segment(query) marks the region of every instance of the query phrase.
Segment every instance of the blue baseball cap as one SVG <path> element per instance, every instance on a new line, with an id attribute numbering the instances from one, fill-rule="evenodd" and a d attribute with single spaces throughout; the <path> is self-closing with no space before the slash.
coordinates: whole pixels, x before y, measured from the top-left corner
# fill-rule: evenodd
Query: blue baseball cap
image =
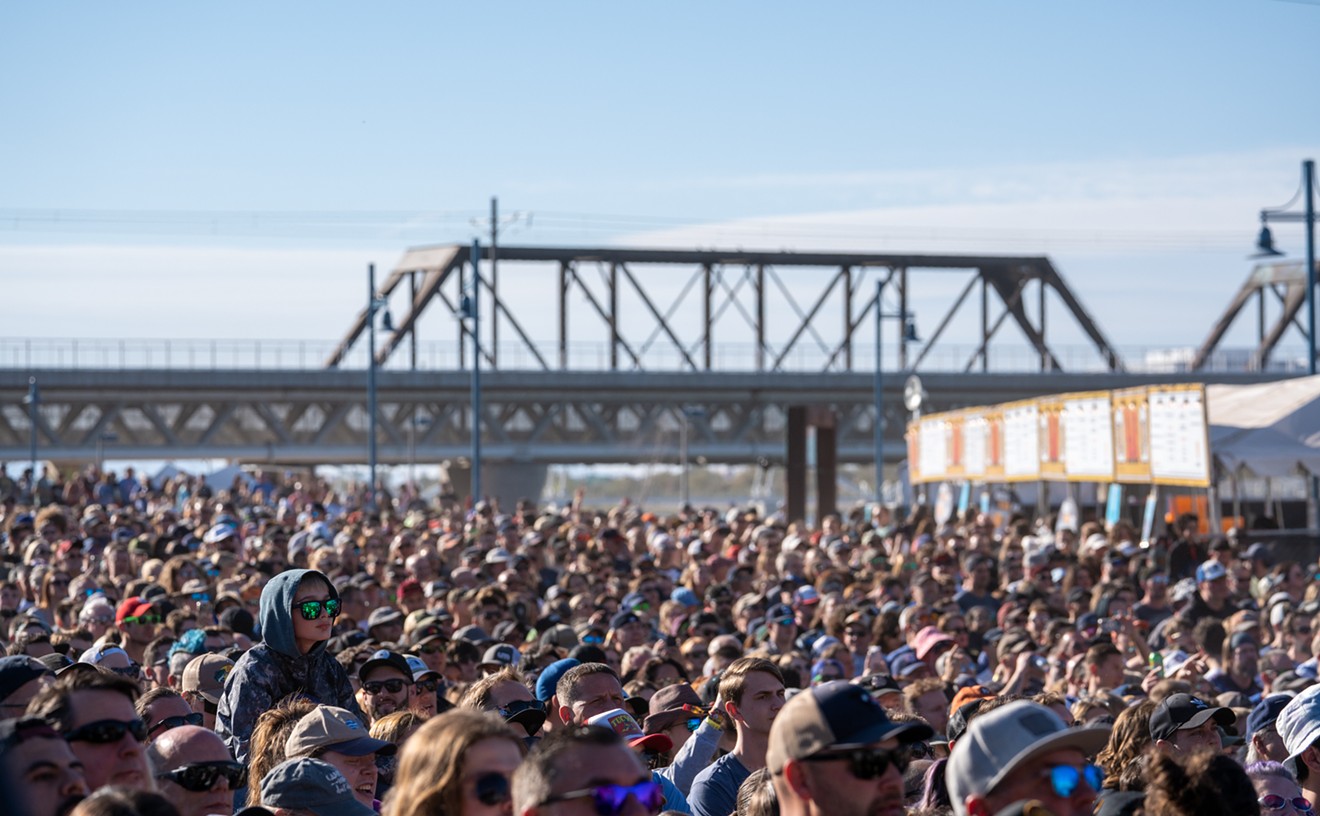
<path id="1" fill-rule="evenodd" d="M 1290 694 L 1273 694 L 1262 699 L 1252 710 L 1247 719 L 1245 737 L 1249 738 L 1261 729 L 1274 725 L 1281 711 L 1294 697 Z"/>
<path id="2" fill-rule="evenodd" d="M 302 758 L 285 761 L 274 768 L 261 781 L 260 788 L 263 806 L 297 810 L 309 810 L 318 816 L 375 816 L 374 810 L 358 801 L 345 777 L 333 766 L 321 760 Z"/>
<path id="3" fill-rule="evenodd" d="M 538 700 L 545 703 L 555 696 L 557 684 L 564 674 L 575 666 L 581 665 L 580 661 L 574 658 L 564 658 L 549 665 L 542 671 L 537 680 L 535 688 L 535 694 Z"/>

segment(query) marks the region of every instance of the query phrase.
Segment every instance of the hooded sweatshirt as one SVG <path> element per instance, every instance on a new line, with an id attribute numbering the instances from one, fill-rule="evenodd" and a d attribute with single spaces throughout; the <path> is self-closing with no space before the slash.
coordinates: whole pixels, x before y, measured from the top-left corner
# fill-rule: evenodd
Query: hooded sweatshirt
<path id="1" fill-rule="evenodd" d="M 326 649 L 326 641 L 317 642 L 307 654 L 301 654 L 296 644 L 293 621 L 293 604 L 300 583 L 308 575 L 319 575 L 329 589 L 331 599 L 338 599 L 338 592 L 326 576 L 313 570 L 292 569 L 275 576 L 264 587 L 260 598 L 259 615 L 263 641 L 241 656 L 226 680 L 224 692 L 219 698 L 215 729 L 225 741 L 238 762 L 247 763 L 249 759 L 249 741 L 258 718 L 290 695 L 299 694 L 314 703 L 342 707 L 362 721 L 366 720 L 355 699 L 353 689 L 345 669 Z"/>

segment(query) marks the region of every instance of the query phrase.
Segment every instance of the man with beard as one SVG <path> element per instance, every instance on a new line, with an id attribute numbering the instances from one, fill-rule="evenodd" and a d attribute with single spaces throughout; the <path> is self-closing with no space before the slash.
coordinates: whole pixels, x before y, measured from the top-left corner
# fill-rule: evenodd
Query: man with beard
<path id="1" fill-rule="evenodd" d="M 0 719 L 0 788 L 5 794 L 9 803 L 17 805 L 16 811 L 31 816 L 65 816 L 87 795 L 88 789 L 82 762 L 72 752 L 68 743 L 43 719 Z"/>
<path id="2" fill-rule="evenodd" d="M 863 687 L 842 681 L 832 681 L 801 692 L 785 705 L 770 730 L 766 761 L 779 802 L 779 812 L 785 816 L 901 816 L 904 812 L 904 773 L 908 764 L 908 745 L 933 737 L 933 731 L 921 722 L 893 723 L 883 709 Z"/>
<path id="3" fill-rule="evenodd" d="M 84 766 L 88 788 L 93 791 L 109 784 L 150 791 L 155 788 L 144 747 L 148 725 L 136 714 L 135 705 L 139 692 L 136 682 L 116 674 L 92 669 L 67 672 L 54 683 L 41 690 L 29 705 L 27 714 L 50 722 Z"/>
<path id="4" fill-rule="evenodd" d="M 233 760 L 224 742 L 215 732 L 200 726 L 185 725 L 166 731 L 148 747 L 148 755 L 154 767 L 160 793 L 174 805 L 180 816 L 207 816 L 232 812 L 235 791 L 243 786 L 244 767 Z"/>
<path id="5" fill-rule="evenodd" d="M 361 684 L 358 694 L 358 700 L 370 723 L 386 715 L 408 708 L 412 687 L 414 683 L 412 671 L 404 655 L 387 650 L 377 650 L 362 666 L 359 672 Z"/>

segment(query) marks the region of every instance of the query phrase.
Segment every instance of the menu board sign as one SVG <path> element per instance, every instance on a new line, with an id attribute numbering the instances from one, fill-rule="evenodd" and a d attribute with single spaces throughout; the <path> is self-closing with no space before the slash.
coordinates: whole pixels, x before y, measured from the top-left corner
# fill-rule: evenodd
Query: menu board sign
<path id="1" fill-rule="evenodd" d="M 1148 391 L 1150 426 L 1150 467 L 1152 478 L 1156 483 L 1204 487 L 1210 484 L 1210 460 L 1204 387 L 1199 385 L 1185 387 L 1173 386 L 1150 387 Z"/>
<path id="2" fill-rule="evenodd" d="M 1204 385 L 1197 384 L 1148 387 L 1062 395 L 926 416 L 908 428 L 909 459 L 913 482 L 935 482 L 953 479 L 1012 482 L 1059 480 L 1208 487 L 1211 463 Z"/>
<path id="3" fill-rule="evenodd" d="M 920 421 L 918 442 L 919 454 L 919 471 L 924 481 L 942 481 L 947 475 L 947 463 L 948 437 L 946 433 L 945 422 L 942 418 L 926 417 Z"/>
<path id="4" fill-rule="evenodd" d="M 1038 479 L 1039 469 L 1039 457 L 1038 408 L 1034 402 L 1004 405 L 1003 410 L 1003 474 L 1006 481 L 1034 481 Z"/>
<path id="5" fill-rule="evenodd" d="M 1062 420 L 1066 451 L 1064 466 L 1067 479 L 1075 481 L 1112 481 L 1114 473 L 1114 449 L 1110 417 L 1111 399 L 1108 392 L 1080 395 L 1070 395 L 1064 400 Z"/>

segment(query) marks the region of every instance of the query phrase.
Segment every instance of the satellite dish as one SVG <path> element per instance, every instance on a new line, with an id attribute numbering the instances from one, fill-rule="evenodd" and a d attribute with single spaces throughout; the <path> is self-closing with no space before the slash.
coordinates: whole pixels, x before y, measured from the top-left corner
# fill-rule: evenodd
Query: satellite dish
<path id="1" fill-rule="evenodd" d="M 911 412 L 919 411 L 922 407 L 927 396 L 921 381 L 917 375 L 913 374 L 908 377 L 905 383 L 903 395 L 904 406 Z"/>

